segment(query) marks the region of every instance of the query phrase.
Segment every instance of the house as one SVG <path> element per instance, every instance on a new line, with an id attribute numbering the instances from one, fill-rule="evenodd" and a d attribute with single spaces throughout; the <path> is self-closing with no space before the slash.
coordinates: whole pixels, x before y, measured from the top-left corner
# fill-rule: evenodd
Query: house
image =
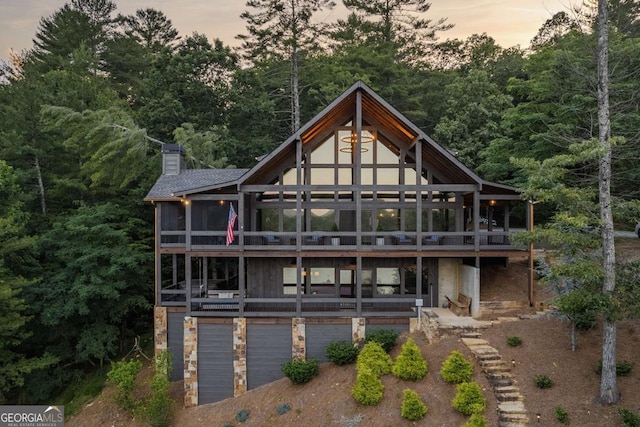
<path id="1" fill-rule="evenodd" d="M 475 174 L 364 84 L 359 81 L 250 170 L 185 170 L 183 149 L 176 144 L 163 146 L 163 173 L 145 198 L 156 206 L 154 326 L 156 350 L 168 349 L 173 356 L 173 380 L 184 380 L 185 406 L 208 403 L 234 396 L 282 377 L 281 364 L 294 358 L 310 357 L 325 361 L 324 346 L 335 340 L 362 341 L 367 330 L 385 327 L 405 331 L 417 328 L 417 307 L 440 307 L 464 294 L 470 299 L 470 315 L 478 314 L 481 260 L 526 254 L 527 248 L 513 246 L 509 240 L 511 211 L 516 206 L 528 212 L 515 188 L 485 181 Z"/>

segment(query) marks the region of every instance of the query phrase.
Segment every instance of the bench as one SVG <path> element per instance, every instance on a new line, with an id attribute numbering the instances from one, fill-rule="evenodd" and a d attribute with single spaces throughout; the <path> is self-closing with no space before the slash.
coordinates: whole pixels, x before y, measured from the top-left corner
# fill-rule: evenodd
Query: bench
<path id="1" fill-rule="evenodd" d="M 458 293 L 457 299 L 453 300 L 446 297 L 449 303 L 449 307 L 452 312 L 459 316 L 471 316 L 470 306 L 471 308 L 471 298 L 464 294 Z"/>
<path id="2" fill-rule="evenodd" d="M 212 300 L 209 302 L 202 303 L 202 310 L 239 310 L 239 300 L 240 295 L 238 291 L 225 291 L 209 290 L 207 293 L 207 298 Z"/>

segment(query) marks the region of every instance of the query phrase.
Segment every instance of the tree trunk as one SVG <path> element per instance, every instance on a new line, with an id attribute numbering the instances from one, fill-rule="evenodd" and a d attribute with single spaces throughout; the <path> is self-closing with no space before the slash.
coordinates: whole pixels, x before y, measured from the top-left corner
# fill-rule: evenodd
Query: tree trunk
<path id="1" fill-rule="evenodd" d="M 38 189 L 39 193 L 42 213 L 46 215 L 46 204 L 45 191 L 42 177 L 42 173 L 41 168 L 39 163 L 39 159 L 36 154 L 34 157 L 34 163 L 36 171 L 37 178 L 38 184 Z"/>
<path id="2" fill-rule="evenodd" d="M 610 185 L 612 172 L 611 157 L 609 95 L 608 42 L 608 0 L 598 0 L 598 29 L 599 33 L 598 42 L 598 108 L 599 142 L 602 149 L 602 153 L 599 163 L 599 190 L 600 212 L 602 224 L 603 258 L 603 280 L 602 293 L 609 296 L 615 289 L 615 250 L 611 202 Z M 605 317 L 603 329 L 601 385 L 600 384 L 599 400 L 601 404 L 613 404 L 619 401 L 616 379 L 616 324 L 610 313 L 605 313 Z"/>
<path id="3" fill-rule="evenodd" d="M 291 61 L 291 85 L 292 107 L 292 129 L 294 134 L 301 127 L 299 91 L 299 71 L 298 67 L 297 30 L 298 20 L 296 14 L 295 4 L 296 0 L 291 0 L 292 8 L 292 27 L 293 41 Z"/>

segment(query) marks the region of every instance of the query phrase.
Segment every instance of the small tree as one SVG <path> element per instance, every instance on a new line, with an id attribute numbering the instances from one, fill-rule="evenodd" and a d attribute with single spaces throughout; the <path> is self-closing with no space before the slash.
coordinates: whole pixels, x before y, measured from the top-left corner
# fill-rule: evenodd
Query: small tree
<path id="1" fill-rule="evenodd" d="M 351 391 L 354 398 L 358 403 L 365 405 L 377 405 L 382 399 L 384 391 L 384 386 L 379 376 L 371 369 L 366 366 L 359 366 L 355 384 Z"/>
<path id="2" fill-rule="evenodd" d="M 453 408 L 465 415 L 480 414 L 485 410 L 486 404 L 486 400 L 483 395 L 480 386 L 474 382 L 465 382 L 459 384 L 456 386 L 457 392 L 456 396 L 453 398 L 452 403 Z"/>
<path id="3" fill-rule="evenodd" d="M 408 380 L 418 380 L 423 378 L 427 373 L 428 367 L 427 363 L 422 356 L 420 350 L 413 340 L 410 337 L 403 346 L 401 352 L 398 356 L 392 368 L 393 375 L 401 379 Z"/>
<path id="4" fill-rule="evenodd" d="M 367 342 L 358 355 L 356 364 L 358 371 L 367 368 L 372 371 L 375 375 L 380 376 L 390 373 L 392 368 L 393 363 L 391 358 L 377 342 Z"/>
<path id="5" fill-rule="evenodd" d="M 473 366 L 463 355 L 459 350 L 453 350 L 441 366 L 440 374 L 444 380 L 450 383 L 457 384 L 469 381 L 471 378 L 473 371 Z"/>
<path id="6" fill-rule="evenodd" d="M 427 408 L 420 398 L 418 394 L 414 391 L 406 388 L 403 392 L 403 399 L 401 413 L 402 417 L 411 421 L 415 421 L 419 420 L 423 418 L 427 412 Z"/>

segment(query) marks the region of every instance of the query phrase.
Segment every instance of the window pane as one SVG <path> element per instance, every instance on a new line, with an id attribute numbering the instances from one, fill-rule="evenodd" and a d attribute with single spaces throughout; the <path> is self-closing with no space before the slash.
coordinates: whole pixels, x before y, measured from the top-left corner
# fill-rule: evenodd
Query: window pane
<path id="1" fill-rule="evenodd" d="M 311 294 L 335 295 L 336 288 L 335 287 L 335 268 L 311 268 L 310 271 Z"/>
<path id="2" fill-rule="evenodd" d="M 380 295 L 385 295 L 400 294 L 400 272 L 398 268 L 395 267 L 391 268 L 376 268 L 377 280 L 377 293 Z"/>
<path id="3" fill-rule="evenodd" d="M 296 227 L 297 209 L 284 209 L 283 212 L 284 220 L 283 227 L 283 231 L 288 232 L 296 232 Z"/>
<path id="4" fill-rule="evenodd" d="M 331 231 L 335 223 L 335 211 L 332 209 L 310 209 L 311 217 L 311 231 Z"/>
<path id="5" fill-rule="evenodd" d="M 161 230 L 166 231 L 185 231 L 185 209 L 181 202 L 161 202 Z"/>
<path id="6" fill-rule="evenodd" d="M 261 220 L 261 230 L 266 231 L 271 231 L 278 232 L 278 210 L 271 208 L 265 208 L 267 209 L 262 209 L 258 212 L 260 216 Z"/>

